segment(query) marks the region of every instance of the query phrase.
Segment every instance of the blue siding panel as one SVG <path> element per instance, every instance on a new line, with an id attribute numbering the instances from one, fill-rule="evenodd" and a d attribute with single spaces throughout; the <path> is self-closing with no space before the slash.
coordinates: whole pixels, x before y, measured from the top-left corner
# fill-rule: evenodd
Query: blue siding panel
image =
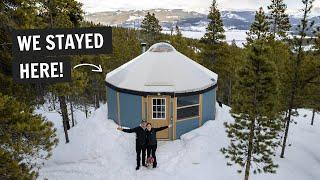
<path id="1" fill-rule="evenodd" d="M 202 124 L 209 120 L 213 120 L 215 119 L 216 107 L 216 89 L 213 89 L 203 94 L 203 102 L 202 119 Z"/>
<path id="2" fill-rule="evenodd" d="M 182 121 L 177 121 L 176 124 L 176 137 L 177 139 L 181 137 L 180 136 L 190 131 L 199 127 L 199 119 L 197 118 L 193 118 L 195 119 L 190 119 Z"/>
<path id="3" fill-rule="evenodd" d="M 141 96 L 133 95 L 124 93 L 120 93 L 120 118 L 121 126 L 123 126 L 131 128 L 135 127 L 139 125 L 142 119 L 142 100 Z"/>
<path id="4" fill-rule="evenodd" d="M 112 89 L 107 87 L 107 97 L 108 113 L 108 119 L 111 119 L 115 121 L 116 123 L 118 119 L 117 116 L 117 100 L 116 91 L 115 91 Z"/>

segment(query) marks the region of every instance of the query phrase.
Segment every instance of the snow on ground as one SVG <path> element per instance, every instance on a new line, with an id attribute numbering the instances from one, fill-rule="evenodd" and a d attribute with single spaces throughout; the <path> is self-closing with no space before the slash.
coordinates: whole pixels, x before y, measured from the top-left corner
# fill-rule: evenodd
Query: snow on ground
<path id="1" fill-rule="evenodd" d="M 247 32 L 249 31 L 245 30 L 227 29 L 226 30 L 225 34 L 226 36 L 226 42 L 229 44 L 231 44 L 234 39 L 235 41 L 237 46 L 239 47 L 243 47 L 243 43 L 246 43 Z M 189 38 L 200 39 L 204 36 L 205 32 L 205 27 L 199 27 L 193 26 L 188 30 L 182 29 L 181 31 L 183 36 Z M 165 30 L 161 33 L 169 34 L 172 32 L 169 30 Z"/>
<path id="2" fill-rule="evenodd" d="M 54 110 L 52 104 L 46 103 L 35 111 L 37 114 L 41 114 L 45 117 L 50 121 L 53 122 L 54 126 L 57 130 L 57 134 L 59 139 L 59 141 L 64 141 L 64 135 L 62 119 L 60 114 L 59 113 L 60 111 L 58 103 L 57 102 Z M 85 113 L 75 108 L 74 109 L 74 113 L 75 125 L 77 125 L 78 121 L 81 122 L 81 120 L 85 119 Z M 88 108 L 88 114 L 90 114 L 93 110 L 93 108 Z M 69 114 L 70 112 L 70 108 L 69 104 L 67 104 L 68 110 Z M 71 124 L 71 114 L 70 114 L 69 115 L 70 121 L 70 126 Z"/>
<path id="3" fill-rule="evenodd" d="M 135 170 L 135 135 L 123 133 L 116 130 L 117 126 L 113 121 L 107 119 L 107 106 L 105 105 L 93 113 L 89 119 L 79 117 L 79 123 L 73 128 L 69 132 L 71 142 L 65 145 L 62 131 L 58 131 L 58 135 L 60 139 L 59 145 L 55 148 L 51 159 L 46 162 L 44 167 L 41 169 L 39 179 L 74 179 L 79 180 L 84 179 L 131 180 L 161 180 L 165 179 L 170 180 L 190 180 L 199 179 L 203 180 L 212 179 L 225 180 L 242 179 L 243 175 L 236 174 L 236 167 L 226 167 L 226 161 L 220 151 L 220 148 L 227 145 L 228 141 L 223 124 L 226 121 L 233 121 L 229 113 L 229 108 L 225 106 L 217 109 L 217 117 L 215 121 L 209 121 L 201 127 L 186 134 L 180 140 L 161 142 L 158 145 L 157 155 L 159 168 L 153 169 L 147 169 L 143 167 L 138 171 Z M 315 126 L 310 126 L 311 111 L 306 110 L 299 110 L 300 116 L 294 120 L 298 123 L 296 124 L 292 123 L 289 135 L 289 142 L 291 146 L 287 148 L 286 159 L 275 158 L 280 167 L 277 174 L 270 174 L 252 175 L 250 179 L 257 180 L 282 180 L 286 179 L 295 180 L 315 180 L 320 178 L 320 146 L 318 138 L 320 137 L 320 115 L 316 115 Z M 56 121 L 61 121 L 60 117 L 47 113 L 43 114 Z"/>

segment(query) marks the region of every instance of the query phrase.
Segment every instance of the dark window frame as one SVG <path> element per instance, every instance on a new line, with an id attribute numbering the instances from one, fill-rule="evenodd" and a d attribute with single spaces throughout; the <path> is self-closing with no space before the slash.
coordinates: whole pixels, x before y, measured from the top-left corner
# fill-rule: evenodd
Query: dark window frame
<path id="1" fill-rule="evenodd" d="M 177 106 L 176 110 L 177 116 L 177 121 L 186 119 L 190 119 L 196 117 L 200 117 L 200 96 L 198 93 L 197 95 L 187 96 L 177 97 Z M 191 99 L 191 101 L 181 101 L 180 106 L 179 103 L 179 98 L 183 99 L 184 98 L 186 99 L 196 97 L 196 99 L 194 100 Z M 185 114 L 179 115 L 179 110 L 181 114 L 181 112 L 185 112 L 183 113 Z M 191 109 L 191 111 L 195 111 L 191 113 L 190 112 L 190 110 Z M 188 111 L 185 110 L 189 109 Z M 195 108 L 193 109 L 190 108 Z M 189 112 L 190 114 L 188 114 Z"/>

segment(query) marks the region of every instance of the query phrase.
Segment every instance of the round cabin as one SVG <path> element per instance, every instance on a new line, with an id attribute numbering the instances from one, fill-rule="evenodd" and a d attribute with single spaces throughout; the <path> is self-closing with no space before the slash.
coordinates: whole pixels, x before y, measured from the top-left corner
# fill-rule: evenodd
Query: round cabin
<path id="1" fill-rule="evenodd" d="M 106 75 L 107 96 L 108 110 L 108 118 L 113 120 L 121 126 L 132 128 L 138 126 L 143 119 L 151 123 L 153 127 L 169 126 L 169 128 L 157 133 L 157 139 L 173 140 L 205 123 L 206 121 L 215 119 L 216 93 L 218 75 L 204 67 L 174 49 L 174 47 L 167 43 L 157 43 L 150 47 L 147 51 L 130 61 L 116 69 Z"/>

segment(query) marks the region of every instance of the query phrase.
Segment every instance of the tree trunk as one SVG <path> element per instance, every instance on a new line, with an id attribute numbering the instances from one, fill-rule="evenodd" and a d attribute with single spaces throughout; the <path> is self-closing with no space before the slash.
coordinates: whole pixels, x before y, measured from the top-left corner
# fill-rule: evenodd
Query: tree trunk
<path id="1" fill-rule="evenodd" d="M 231 102 L 232 92 L 232 81 L 230 75 L 229 78 L 229 86 L 228 99 L 228 105 L 231 106 Z"/>
<path id="2" fill-rule="evenodd" d="M 289 108 L 288 114 L 288 118 L 286 119 L 285 134 L 283 141 L 283 143 L 281 153 L 280 158 L 284 158 L 284 155 L 286 146 L 286 142 L 288 134 L 290 123 L 291 118 L 292 108 Z"/>
<path id="3" fill-rule="evenodd" d="M 75 123 L 74 119 L 74 115 L 73 104 L 71 100 L 70 102 L 70 107 L 71 113 L 72 127 L 74 127 Z"/>
<path id="4" fill-rule="evenodd" d="M 88 117 L 88 111 L 86 103 L 84 106 L 85 110 L 85 114 L 87 120 Z"/>
<path id="5" fill-rule="evenodd" d="M 313 112 L 312 116 L 311 125 L 315 124 L 314 123 L 315 111 L 315 109 L 313 109 L 313 110 L 312 114 Z"/>
<path id="6" fill-rule="evenodd" d="M 292 109 L 296 107 L 296 106 L 294 103 L 295 98 L 297 89 L 296 89 L 299 83 L 297 82 L 299 77 L 299 75 L 298 73 L 300 69 L 302 60 L 303 52 L 303 41 L 306 35 L 305 35 L 307 30 L 308 22 L 307 18 L 310 11 L 310 6 L 312 6 L 312 2 L 306 1 L 305 3 L 304 1 L 303 17 L 301 21 L 307 23 L 302 23 L 302 26 L 300 31 L 299 34 L 304 34 L 302 35 L 301 35 L 299 40 L 298 43 L 298 49 L 297 58 L 294 70 L 294 75 L 292 83 L 292 87 L 290 101 L 288 108 L 289 110 L 288 118 L 286 124 L 285 135 L 284 137 L 282 149 L 280 157 L 283 158 L 284 158 L 284 156 L 286 145 L 287 138 L 290 124 Z"/>
<path id="7" fill-rule="evenodd" d="M 285 113 L 285 116 L 283 124 L 283 128 L 286 128 L 286 125 L 288 117 L 288 111 L 289 111 L 288 109 Z"/>
<path id="8" fill-rule="evenodd" d="M 59 96 L 58 98 L 60 103 L 60 107 L 62 115 L 63 122 L 63 126 L 65 135 L 66 143 L 69 143 L 68 130 L 69 128 L 70 130 L 69 120 L 68 116 L 67 107 L 66 103 L 65 96 Z"/>
<path id="9" fill-rule="evenodd" d="M 99 95 L 99 91 L 98 80 L 97 75 L 94 76 L 94 80 L 93 87 L 94 85 L 95 98 L 94 96 L 95 100 L 95 109 L 98 109 L 100 106 L 99 101 L 100 103 Z"/>
<path id="10" fill-rule="evenodd" d="M 56 98 L 53 94 L 52 97 L 53 98 L 51 98 L 53 106 L 53 109 L 56 110 L 56 106 L 55 101 L 56 103 Z"/>
<path id="11" fill-rule="evenodd" d="M 95 99 L 95 107 L 97 110 L 100 106 L 100 102 L 99 104 L 100 99 L 99 101 L 99 96 L 98 92 L 96 92 Z"/>
<path id="12" fill-rule="evenodd" d="M 294 106 L 294 102 L 297 89 L 296 90 L 297 85 L 298 75 L 297 70 L 298 72 L 298 68 L 296 68 L 296 70 L 294 74 L 294 78 L 292 82 L 292 87 L 290 95 L 290 101 L 288 105 L 288 118 L 286 119 L 285 134 L 283 141 L 282 149 L 281 151 L 280 158 L 284 158 L 284 156 L 288 134 L 291 118 L 292 110 Z M 299 62 L 297 62 L 297 67 L 299 67 Z M 300 55 L 298 53 L 298 61 L 299 61 L 299 57 Z M 299 48 L 300 50 L 298 51 L 301 51 L 301 46 Z"/>
<path id="13" fill-rule="evenodd" d="M 251 123 L 250 132 L 249 138 L 248 153 L 246 162 L 245 171 L 245 175 L 244 180 L 248 180 L 249 178 L 250 173 L 251 161 L 253 146 L 254 128 L 255 130 L 255 120 L 254 117 Z"/>
<path id="14" fill-rule="evenodd" d="M 276 38 L 277 28 L 277 21 L 275 17 L 273 27 L 273 34 L 274 38 Z"/>

